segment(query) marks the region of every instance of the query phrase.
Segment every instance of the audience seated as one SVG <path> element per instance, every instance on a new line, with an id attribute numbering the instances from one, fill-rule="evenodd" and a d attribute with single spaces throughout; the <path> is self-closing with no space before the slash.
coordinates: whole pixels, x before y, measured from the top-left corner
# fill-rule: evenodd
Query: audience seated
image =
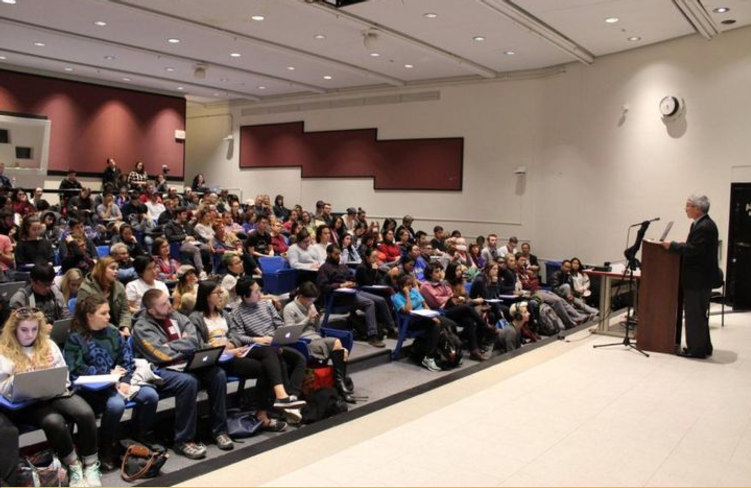
<path id="1" fill-rule="evenodd" d="M 206 446 L 196 442 L 197 418 L 197 396 L 199 389 L 205 389 L 209 396 L 211 433 L 217 446 L 223 450 L 233 449 L 233 443 L 227 434 L 226 391 L 226 374 L 220 367 L 213 365 L 187 372 L 183 370 L 191 355 L 205 344 L 192 321 L 173 310 L 166 290 L 150 289 L 143 296 L 143 308 L 134 317 L 133 337 L 136 355 L 145 358 L 155 366 L 154 373 L 163 380 L 158 389 L 160 396 L 175 396 L 175 433 L 173 449 L 179 454 L 191 459 L 200 459 L 206 456 Z"/>
<path id="2" fill-rule="evenodd" d="M 394 240 L 394 231 L 390 229 L 386 229 L 381 233 L 382 239 L 380 243 L 377 247 L 378 251 L 382 254 L 382 260 L 383 264 L 392 265 L 396 265 L 401 257 L 402 253 L 400 247 Z"/>
<path id="3" fill-rule="evenodd" d="M 591 289 L 590 291 L 591 284 L 589 276 L 583 272 L 584 268 L 579 258 L 575 257 L 571 259 L 571 270 L 570 274 L 573 282 L 573 293 L 575 297 L 580 298 L 586 302 L 591 295 Z"/>
<path id="4" fill-rule="evenodd" d="M 137 161 L 135 165 L 134 170 L 129 173 L 127 178 L 127 182 L 131 190 L 140 190 L 144 188 L 148 182 L 148 174 L 146 173 L 144 163 L 141 161 Z"/>
<path id="5" fill-rule="evenodd" d="M 353 242 L 353 236 L 349 234 L 345 234 L 342 238 L 341 242 L 342 254 L 342 263 L 349 265 L 358 265 L 363 261 Z"/>
<path id="6" fill-rule="evenodd" d="M 170 256 L 170 243 L 165 239 L 160 237 L 155 239 L 152 249 L 152 258 L 154 259 L 156 266 L 157 279 L 161 281 L 173 281 L 177 279 L 177 273 L 180 266 L 179 262 L 174 259 Z"/>
<path id="7" fill-rule="evenodd" d="M 432 372 L 440 372 L 441 368 L 437 364 L 435 360 L 441 327 L 452 327 L 456 325 L 449 319 L 440 315 L 432 318 L 428 318 L 416 315 L 412 317 L 410 325 L 411 330 L 422 330 L 424 334 L 416 338 L 412 346 L 416 352 L 414 353 L 415 357 L 422 357 L 421 365 Z M 417 282 L 409 275 L 400 276 L 398 284 L 399 291 L 391 296 L 392 303 L 397 312 L 409 315 L 415 311 L 430 310 L 423 297 L 417 288 Z"/>
<path id="8" fill-rule="evenodd" d="M 136 403 L 131 423 L 133 424 L 132 435 L 137 439 L 146 440 L 156 420 L 156 409 L 159 398 L 153 385 L 146 385 L 138 379 L 134 379 L 135 367 L 131 347 L 115 326 L 110 323 L 109 305 L 107 299 L 99 295 L 90 295 L 85 298 L 77 301 L 71 331 L 65 343 L 64 352 L 65 361 L 70 372 L 70 377 L 72 381 L 80 376 L 117 374 L 119 378 L 117 383 L 110 387 L 99 390 L 79 389 L 79 393 L 92 407 L 96 413 L 102 413 L 99 442 L 99 449 L 101 465 L 104 471 L 111 471 L 119 465 L 116 446 L 119 424 L 125 409 L 126 402 L 131 401 Z"/>
<path id="9" fill-rule="evenodd" d="M 166 285 L 162 282 L 157 280 L 156 263 L 146 256 L 138 256 L 134 261 L 134 268 L 139 278 L 128 283 L 125 288 L 125 292 L 131 313 L 136 313 L 141 309 L 143 296 L 148 290 L 157 289 L 168 295 L 169 293 Z"/>
<path id="10" fill-rule="evenodd" d="M 42 238 L 43 227 L 38 217 L 32 214 L 24 217 L 21 226 L 15 249 L 15 261 L 17 265 L 22 265 L 40 263 L 52 264 L 54 260 L 54 251 L 49 240 Z"/>
<path id="11" fill-rule="evenodd" d="M 110 322 L 116 326 L 122 335 L 129 337 L 132 323 L 132 318 L 124 286 L 118 279 L 118 264 L 113 257 L 108 256 L 99 260 L 94 267 L 93 271 L 85 277 L 78 293 L 77 299 L 81 300 L 89 296 L 100 296 L 106 299 L 109 305 Z"/>
<path id="12" fill-rule="evenodd" d="M 96 211 L 99 222 L 116 221 L 122 220 L 122 214 L 121 210 L 114 201 L 112 193 L 104 193 L 103 199 L 103 203 L 97 206 Z"/>
<path id="13" fill-rule="evenodd" d="M 507 244 L 499 249 L 499 256 L 505 258 L 506 255 L 511 254 L 515 254 L 515 250 L 518 244 L 518 237 L 513 236 L 508 239 Z"/>
<path id="14" fill-rule="evenodd" d="M 16 310 L 27 307 L 40 310 L 43 313 L 47 323 L 52 324 L 54 321 L 64 319 L 69 317 L 69 311 L 68 306 L 59 290 L 53 287 L 53 281 L 55 277 L 55 272 L 52 266 L 48 264 L 40 264 L 33 267 L 30 273 L 30 282 L 16 292 L 10 299 L 9 305 L 12 310 Z"/>
<path id="15" fill-rule="evenodd" d="M 15 425 L 33 425 L 42 429 L 51 448 L 67 469 L 70 486 L 101 486 L 100 467 L 97 444 L 97 429 L 94 412 L 85 400 L 71 391 L 68 381 L 68 391 L 61 395 L 48 399 L 38 400 L 23 408 L 8 412 L 7 417 Z M 0 395 L 12 394 L 15 373 L 62 367 L 67 367 L 63 355 L 57 345 L 50 339 L 44 314 L 28 306 L 13 311 L 0 336 Z M 78 434 L 74 443 L 72 426 L 76 425 Z M 12 461 L 17 462 L 17 456 Z"/>
<path id="16" fill-rule="evenodd" d="M 85 241 L 85 252 L 81 253 L 86 255 L 91 259 L 98 259 L 98 252 L 92 238 L 88 237 L 85 232 L 84 223 L 76 218 L 71 218 L 68 223 L 70 232 L 62 234 L 60 243 L 58 247 L 61 261 L 65 260 L 71 251 L 76 252 L 81 249 L 81 245 L 73 243 L 76 237 L 86 240 Z"/>
<path id="17" fill-rule="evenodd" d="M 110 248 L 110 255 L 117 263 L 119 267 L 117 273 L 117 280 L 124 284 L 125 284 L 138 278 L 134 268 L 133 260 L 130 256 L 129 248 L 122 242 L 114 243 Z"/>
<path id="18" fill-rule="evenodd" d="M 527 268 L 534 272 L 536 276 L 540 277 L 539 276 L 540 267 L 538 261 L 537 257 L 531 253 L 531 244 L 527 242 L 521 243 L 521 253 L 526 257 L 527 263 Z"/>
<path id="19" fill-rule="evenodd" d="M 571 260 L 564 260 L 561 265 L 560 269 L 554 273 L 552 277 L 548 280 L 553 292 L 561 297 L 578 309 L 593 316 L 598 315 L 598 310 L 592 307 L 588 306 L 580 296 L 575 295 L 574 282 L 571 273 Z"/>
<path id="20" fill-rule="evenodd" d="M 225 306 L 230 309 L 234 309 L 240 303 L 241 299 L 237 293 L 236 286 L 239 280 L 245 276 L 243 261 L 240 255 L 231 252 L 226 254 L 222 257 L 222 261 L 227 273 L 222 279 L 221 286 L 228 294 L 227 302 Z"/>
<path id="21" fill-rule="evenodd" d="M 491 261 L 483 269 L 482 273 L 477 276 L 472 283 L 469 294 L 471 299 L 483 298 L 487 306 L 484 311 L 487 315 L 487 320 L 491 325 L 495 325 L 494 335 L 494 347 L 504 352 L 515 349 L 520 345 L 521 337 L 515 329 L 503 326 L 503 322 L 510 322 L 512 318 L 508 307 L 499 301 L 502 294 L 498 276 L 500 268 L 499 263 Z"/>
<path id="22" fill-rule="evenodd" d="M 331 243 L 331 230 L 329 226 L 325 224 L 321 224 L 315 229 L 316 242 L 313 246 L 313 251 L 317 259 L 318 265 L 323 265 L 326 261 L 328 247 Z"/>
<path id="23" fill-rule="evenodd" d="M 172 294 L 173 304 L 173 308 L 183 315 L 189 316 L 193 310 L 196 302 L 197 293 L 199 280 L 195 268 L 189 265 L 182 265 L 178 270 L 177 276 L 178 282 Z M 194 298 L 192 300 L 188 299 L 190 295 Z"/>
<path id="24" fill-rule="evenodd" d="M 84 275 L 79 268 L 72 268 L 65 273 L 62 277 L 59 288 L 63 298 L 63 303 L 68 303 L 71 298 L 76 298 L 79 290 L 84 280 Z"/>
<path id="25" fill-rule="evenodd" d="M 313 239 L 307 231 L 303 229 L 297 234 L 295 244 L 291 245 L 288 250 L 287 257 L 288 262 L 291 268 L 301 270 L 316 270 L 321 266 L 318 257 L 318 253 L 315 249 L 312 243 Z"/>

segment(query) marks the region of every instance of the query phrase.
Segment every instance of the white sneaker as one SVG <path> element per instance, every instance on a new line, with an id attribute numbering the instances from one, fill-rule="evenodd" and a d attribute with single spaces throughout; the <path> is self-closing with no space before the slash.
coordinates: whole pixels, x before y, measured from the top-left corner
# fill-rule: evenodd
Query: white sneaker
<path id="1" fill-rule="evenodd" d="M 99 460 L 93 464 L 85 466 L 83 470 L 83 474 L 85 483 L 85 486 L 94 487 L 102 487 L 101 481 L 100 464 Z"/>
<path id="2" fill-rule="evenodd" d="M 435 372 L 439 372 L 443 370 L 438 366 L 433 358 L 430 358 L 426 356 L 423 360 L 421 364 L 423 366 L 430 371 Z"/>
<path id="3" fill-rule="evenodd" d="M 291 425 L 297 425 L 301 423 L 302 419 L 302 415 L 300 409 L 286 409 L 284 411 L 286 418 L 286 422 Z"/>
<path id="4" fill-rule="evenodd" d="M 84 478 L 83 469 L 82 463 L 80 461 L 68 466 L 69 487 L 85 487 L 87 486 L 86 482 Z"/>
<path id="5" fill-rule="evenodd" d="M 205 271 L 201 271 L 199 274 L 199 281 L 203 281 L 208 279 L 207 273 Z"/>

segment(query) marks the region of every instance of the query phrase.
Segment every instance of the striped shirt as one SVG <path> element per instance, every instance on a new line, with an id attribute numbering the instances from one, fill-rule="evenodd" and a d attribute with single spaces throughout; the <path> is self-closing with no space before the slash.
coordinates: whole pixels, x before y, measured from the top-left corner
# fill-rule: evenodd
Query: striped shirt
<path id="1" fill-rule="evenodd" d="M 280 326 L 284 325 L 284 321 L 275 308 L 272 302 L 268 300 L 262 300 L 255 304 L 252 304 L 242 301 L 234 310 L 231 314 L 230 336 L 242 345 L 251 344 L 255 337 L 273 336 L 275 329 Z"/>

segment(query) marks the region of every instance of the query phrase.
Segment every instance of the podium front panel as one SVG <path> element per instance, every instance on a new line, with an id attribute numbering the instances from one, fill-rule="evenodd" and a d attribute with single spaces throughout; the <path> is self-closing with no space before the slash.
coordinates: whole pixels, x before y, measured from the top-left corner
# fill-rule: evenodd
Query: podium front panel
<path id="1" fill-rule="evenodd" d="M 660 243 L 644 242 L 642 250 L 642 262 L 638 309 L 638 324 L 636 338 L 638 347 L 648 351 L 675 354 L 679 345 L 680 338 L 677 333 L 680 317 L 679 299 L 680 257 L 664 249 Z"/>

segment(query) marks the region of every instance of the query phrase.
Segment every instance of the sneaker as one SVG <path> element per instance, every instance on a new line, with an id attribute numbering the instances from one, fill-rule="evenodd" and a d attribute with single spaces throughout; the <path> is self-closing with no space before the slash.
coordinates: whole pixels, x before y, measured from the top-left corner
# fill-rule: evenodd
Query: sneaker
<path id="1" fill-rule="evenodd" d="M 286 398 L 280 399 L 275 400 L 273 407 L 277 409 L 282 409 L 299 408 L 305 405 L 307 403 L 303 400 L 299 400 L 295 395 L 291 395 Z"/>
<path id="2" fill-rule="evenodd" d="M 204 281 L 208 279 L 208 276 L 206 272 L 205 271 L 201 271 L 198 277 L 199 281 Z"/>
<path id="3" fill-rule="evenodd" d="M 383 348 L 385 347 L 385 343 L 377 337 L 373 336 L 368 339 L 368 344 L 374 347 L 379 348 Z"/>
<path id="4" fill-rule="evenodd" d="M 176 453 L 186 457 L 189 459 L 196 460 L 204 458 L 206 455 L 206 447 L 200 444 L 190 441 L 188 442 L 179 442 L 174 445 L 173 449 Z"/>
<path id="5" fill-rule="evenodd" d="M 299 425 L 302 420 L 302 415 L 300 409 L 285 409 L 286 422 L 290 425 Z"/>
<path id="6" fill-rule="evenodd" d="M 85 483 L 85 486 L 94 487 L 102 487 L 101 481 L 100 462 L 98 461 L 93 464 L 85 466 L 83 470 L 83 475 Z"/>
<path id="7" fill-rule="evenodd" d="M 214 439 L 217 446 L 220 450 L 228 451 L 233 449 L 234 445 L 230 437 L 226 434 L 221 434 L 217 436 Z"/>
<path id="8" fill-rule="evenodd" d="M 68 466 L 69 487 L 83 487 L 87 486 L 84 476 L 82 463 L 80 461 Z"/>
<path id="9" fill-rule="evenodd" d="M 435 372 L 439 372 L 443 370 L 438 366 L 433 358 L 430 358 L 426 356 L 423 360 L 421 364 L 423 366 L 430 371 Z"/>
<path id="10" fill-rule="evenodd" d="M 287 428 L 288 424 L 285 422 L 273 419 L 270 419 L 268 423 L 264 424 L 261 428 L 261 430 L 269 432 L 282 432 Z"/>
<path id="11" fill-rule="evenodd" d="M 488 361 L 487 360 L 488 358 L 478 349 L 479 350 L 472 351 L 470 354 L 470 359 L 480 362 Z"/>

